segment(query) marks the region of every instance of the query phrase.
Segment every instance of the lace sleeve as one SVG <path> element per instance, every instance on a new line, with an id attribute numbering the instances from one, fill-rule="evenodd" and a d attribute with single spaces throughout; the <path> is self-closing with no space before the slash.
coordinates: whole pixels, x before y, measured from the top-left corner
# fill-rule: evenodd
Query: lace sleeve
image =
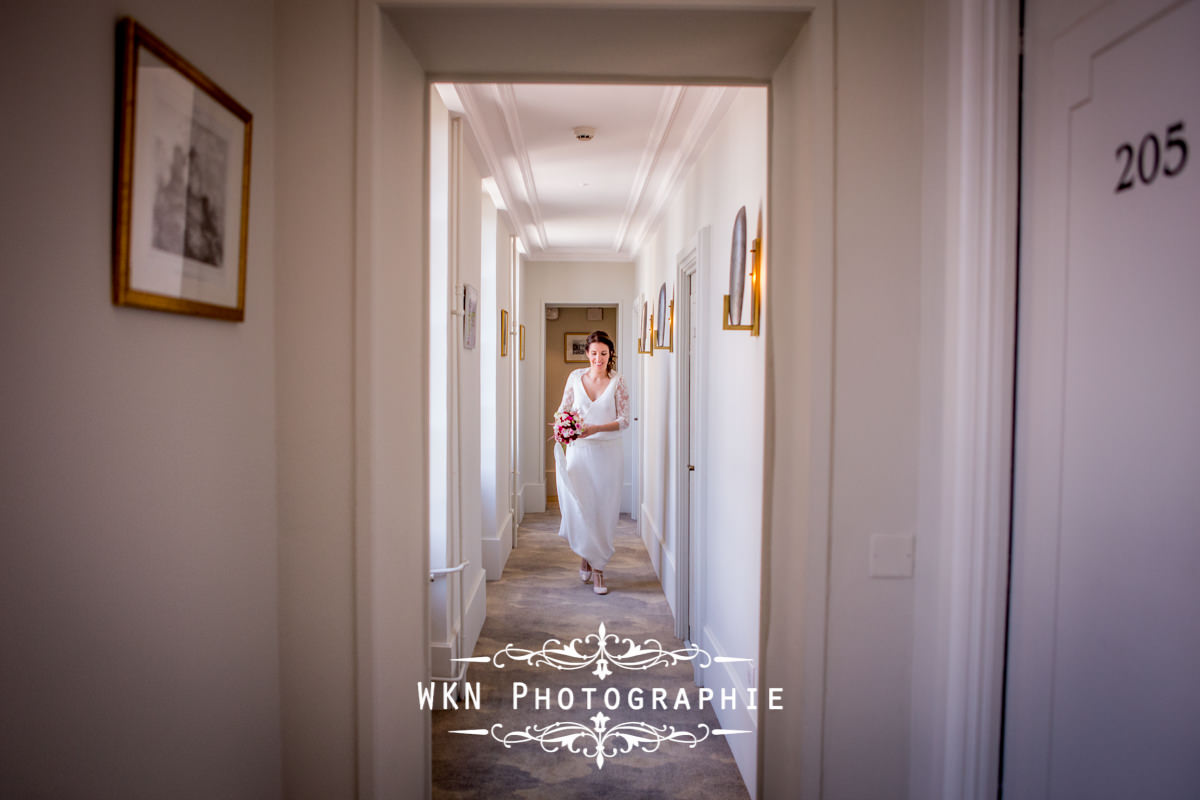
<path id="1" fill-rule="evenodd" d="M 562 399 L 556 413 L 572 409 L 574 405 L 574 400 L 573 385 L 570 375 L 566 382 Z"/>
<path id="2" fill-rule="evenodd" d="M 630 404 L 628 392 L 624 381 L 623 376 L 618 376 L 615 391 L 615 403 L 617 420 L 620 430 L 624 430 L 628 428 L 630 423 L 629 404 Z"/>

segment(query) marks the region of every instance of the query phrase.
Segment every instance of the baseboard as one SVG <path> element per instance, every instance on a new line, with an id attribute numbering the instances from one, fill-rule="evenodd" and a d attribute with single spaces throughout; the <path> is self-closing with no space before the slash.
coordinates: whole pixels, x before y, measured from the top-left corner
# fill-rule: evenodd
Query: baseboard
<path id="1" fill-rule="evenodd" d="M 704 641 L 700 644 L 714 659 L 714 663 L 705 670 L 705 686 L 712 689 L 718 699 L 722 689 L 733 688 L 738 696 L 737 707 L 733 709 L 721 709 L 719 702 L 713 705 L 721 728 L 751 731 L 746 734 L 737 734 L 726 737 L 739 769 L 747 786 L 754 786 L 756 782 L 758 712 L 746 708 L 750 700 L 747 690 L 749 674 L 758 665 L 754 662 L 738 662 L 716 663 L 715 657 L 749 657 L 753 654 L 727 652 L 708 625 L 703 628 Z M 763 697 L 756 697 L 756 703 L 761 709 L 766 701 Z"/>
<path id="2" fill-rule="evenodd" d="M 644 504 L 641 506 L 641 512 L 643 524 L 643 539 L 645 539 L 645 532 L 648 527 L 653 536 L 652 541 L 646 541 L 647 547 L 651 546 L 652 542 L 660 546 L 666 547 L 662 534 L 654 520 L 654 516 Z"/>
<path id="3" fill-rule="evenodd" d="M 472 655 L 483 625 L 486 614 L 486 572 L 482 569 L 474 573 L 473 585 L 465 593 L 465 610 L 461 627 L 464 632 L 463 643 L 464 653 L 457 653 L 457 640 L 460 626 L 455 625 L 449 632 L 446 640 L 431 641 L 429 646 L 431 675 L 440 678 L 454 677 L 461 669 L 461 664 L 451 660 L 461 656 L 465 657 Z"/>
<path id="4" fill-rule="evenodd" d="M 660 577 L 660 584 L 673 616 L 676 616 L 676 564 L 674 553 L 664 546 L 661 550 L 662 566 Z"/>
<path id="5" fill-rule="evenodd" d="M 495 581 L 501 578 L 503 570 L 512 548 L 512 529 L 514 520 L 511 512 L 504 516 L 494 536 L 484 537 L 482 541 L 482 550 L 483 562 L 487 580 Z"/>
<path id="6" fill-rule="evenodd" d="M 475 581 L 466 594 L 464 621 L 464 644 L 465 656 L 473 655 L 486 615 L 486 573 L 483 569 L 476 573 Z"/>

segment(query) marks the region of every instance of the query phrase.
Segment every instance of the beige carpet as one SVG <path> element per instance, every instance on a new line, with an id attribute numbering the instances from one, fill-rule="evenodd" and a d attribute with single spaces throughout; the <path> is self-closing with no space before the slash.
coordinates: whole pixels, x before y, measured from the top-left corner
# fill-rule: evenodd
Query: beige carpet
<path id="1" fill-rule="evenodd" d="M 481 683 L 481 709 L 433 712 L 433 797 L 438 798 L 595 798 L 599 800 L 720 799 L 749 797 L 724 736 L 711 735 L 694 746 L 667 740 L 654 752 L 633 751 L 614 756 L 598 770 L 595 759 L 563 749 L 548 753 L 535 741 L 513 743 L 510 748 L 490 736 L 454 734 L 450 730 L 499 728 L 501 734 L 565 721 L 594 728 L 596 711 L 603 711 L 607 730 L 622 722 L 640 722 L 694 732 L 720 727 L 711 709 L 697 710 L 692 665 L 684 663 L 635 672 L 612 665 L 612 674 L 602 680 L 594 674 L 595 664 L 580 670 L 562 670 L 504 659 L 502 669 L 490 663 L 472 664 L 466 680 Z M 616 553 L 605 574 L 611 593 L 600 597 L 578 579 L 578 558 L 557 535 L 559 516 L 555 511 L 526 516 L 501 581 L 487 583 L 487 617 L 474 655 L 490 657 L 508 645 L 538 651 L 549 638 L 565 642 L 597 633 L 602 621 L 608 632 L 640 644 L 655 638 L 667 652 L 684 646 L 673 634 L 673 620 L 667 602 L 632 521 L 622 516 L 616 543 Z M 650 689 L 664 687 L 673 701 L 679 688 L 686 688 L 693 703 L 692 710 L 650 710 Z M 534 710 L 534 688 L 550 689 L 554 699 L 550 709 Z M 556 696 L 563 687 L 573 687 L 577 703 L 571 710 L 560 710 Z M 640 711 L 629 708 L 629 688 L 640 687 L 646 694 L 646 707 Z M 604 709 L 601 695 L 609 687 L 620 689 L 620 708 Z M 517 710 L 513 710 L 513 683 L 520 681 L 531 687 Z M 597 687 L 591 711 L 584 708 L 583 687 Z M 581 654 L 596 653 L 595 640 L 578 646 Z M 609 653 L 620 655 L 627 647 L 609 644 Z"/>

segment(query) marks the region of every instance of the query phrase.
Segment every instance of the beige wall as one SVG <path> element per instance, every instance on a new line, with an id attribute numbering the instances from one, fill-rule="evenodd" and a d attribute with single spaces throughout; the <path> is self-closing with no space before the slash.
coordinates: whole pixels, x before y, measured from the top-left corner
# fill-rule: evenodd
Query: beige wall
<path id="1" fill-rule="evenodd" d="M 79 2 L 6 3 L 0 46 L 0 99 L 7 112 L 0 150 L 4 197 L 0 225 L 4 264 L 0 272 L 0 362 L 4 365 L 0 462 L 0 797 L 268 798 L 280 795 L 275 363 L 275 32 L 271 0 Z M 130 13 L 206 73 L 254 114 L 246 321 L 238 324 L 110 305 L 114 105 L 115 23 Z"/>
<path id="2" fill-rule="evenodd" d="M 532 512 L 544 508 L 546 493 L 554 491 L 552 453 L 546 439 L 551 435 L 548 423 L 560 400 L 569 368 L 563 361 L 561 331 L 557 337 L 557 346 L 547 330 L 544 309 L 548 303 L 568 309 L 572 306 L 613 306 L 619 309 L 632 308 L 634 268 L 632 263 L 593 262 L 556 262 L 524 261 L 521 267 L 521 315 L 526 322 L 527 358 L 520 373 L 519 446 L 525 508 Z M 604 324 L 614 321 L 607 330 L 617 346 L 618 369 L 629 382 L 635 378 L 629 371 L 636 369 L 635 342 L 629 335 L 628 317 L 623 324 L 627 335 L 621 335 L 610 308 L 606 313 Z M 622 513 L 632 510 L 632 486 L 634 447 L 631 425 L 623 437 L 624 458 L 622 498 Z M 583 314 L 583 327 L 572 329 L 589 332 L 599 325 L 594 322 L 589 326 Z M 588 278 L 603 273 L 606 279 L 599 288 Z M 560 370 L 558 381 L 551 381 L 547 374 L 556 369 Z"/>
<path id="3" fill-rule="evenodd" d="M 355 13 L 352 3 L 330 1 L 278 6 L 277 105 L 281 129 L 291 132 L 280 139 L 276 242 L 282 277 L 275 288 L 279 310 L 277 366 L 278 420 L 280 608 L 285 792 L 291 797 L 331 797 L 352 794 L 355 779 L 353 474 L 354 450 L 353 339 Z"/>
<path id="4" fill-rule="evenodd" d="M 587 307 L 556 306 L 559 311 L 559 318 L 554 320 L 545 319 L 544 312 L 541 318 L 545 325 L 545 402 L 543 418 L 547 432 L 544 448 L 546 489 L 548 497 L 556 497 L 555 461 L 553 455 L 554 445 L 550 425 L 561 401 L 567 377 L 575 369 L 588 366 L 587 362 L 566 362 L 564 354 L 565 333 L 590 333 L 595 330 L 605 330 L 619 348 L 618 335 L 617 309 L 613 307 L 602 307 L 603 320 L 587 320 Z"/>

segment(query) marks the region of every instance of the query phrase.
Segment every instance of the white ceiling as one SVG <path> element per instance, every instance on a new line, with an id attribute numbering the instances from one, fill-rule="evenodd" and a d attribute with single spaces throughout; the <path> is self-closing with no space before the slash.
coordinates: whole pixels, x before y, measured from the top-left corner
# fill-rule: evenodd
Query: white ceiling
<path id="1" fill-rule="evenodd" d="M 545 261 L 632 260 L 674 190 L 703 149 L 738 89 L 728 87 L 649 85 L 440 83 L 438 89 L 452 111 L 464 114 L 473 133 L 485 176 L 495 180 L 494 192 L 522 241 L 528 259 Z M 592 141 L 578 142 L 572 132 L 577 125 L 596 128 Z"/>

